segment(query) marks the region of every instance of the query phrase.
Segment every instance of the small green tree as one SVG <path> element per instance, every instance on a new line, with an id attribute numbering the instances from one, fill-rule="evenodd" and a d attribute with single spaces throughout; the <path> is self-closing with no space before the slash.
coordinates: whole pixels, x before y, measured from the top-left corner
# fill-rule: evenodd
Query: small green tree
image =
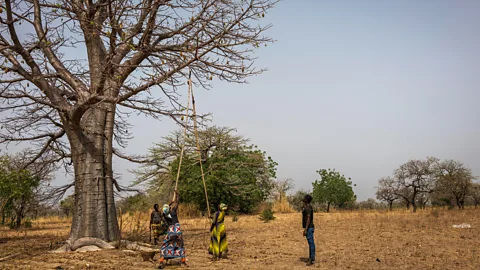
<path id="1" fill-rule="evenodd" d="M 162 143 L 156 144 L 150 151 L 149 161 L 136 171 L 138 176 L 138 183 L 145 181 L 150 182 L 149 194 L 171 194 L 174 188 L 178 169 L 181 147 L 185 145 L 178 186 L 181 203 L 193 203 L 201 209 L 206 210 L 206 201 L 199 160 L 199 153 L 201 158 L 209 200 L 210 207 L 216 208 L 215 204 L 222 202 L 228 204 L 230 209 L 244 213 L 251 213 L 255 206 L 270 196 L 273 189 L 277 163 L 263 151 L 254 145 L 250 145 L 247 140 L 241 136 L 234 134 L 235 130 L 231 128 L 214 126 L 199 131 L 198 135 L 199 139 L 200 151 L 197 151 L 195 136 L 189 136 L 184 140 L 182 131 L 175 132 L 163 139 Z"/>
<path id="2" fill-rule="evenodd" d="M 317 171 L 321 178 L 321 180 L 316 180 L 313 184 L 313 197 L 316 202 L 323 203 L 327 203 L 327 213 L 330 209 L 330 205 L 335 205 L 341 207 L 346 203 L 355 200 L 355 195 L 352 188 L 352 183 L 350 178 L 347 179 L 346 177 L 333 169 L 322 169 Z"/>
<path id="3" fill-rule="evenodd" d="M 60 208 L 63 213 L 65 216 L 69 216 L 73 213 L 74 201 L 74 196 L 72 195 L 70 195 L 61 201 L 60 202 Z"/>
<path id="4" fill-rule="evenodd" d="M 10 156 L 5 155 L 0 158 L 0 211 L 2 215 L 2 224 L 4 224 L 7 216 L 10 216 L 12 227 L 19 227 L 24 217 L 31 209 L 32 202 L 35 200 L 36 190 L 40 184 L 40 178 L 36 176 L 26 169 L 19 168 Z"/>
<path id="5" fill-rule="evenodd" d="M 237 149 L 219 149 L 213 150 L 211 155 L 207 158 L 203 164 L 206 173 L 205 176 L 206 185 L 210 204 L 215 208 L 217 203 L 223 202 L 229 205 L 231 209 L 237 210 L 243 213 L 250 213 L 258 204 L 266 199 L 270 194 L 273 188 L 273 182 L 272 180 L 275 175 L 269 168 L 276 163 L 263 152 L 253 147 L 242 147 Z M 195 155 L 190 155 L 185 157 L 182 163 L 182 172 L 179 182 L 179 192 L 181 195 L 181 202 L 194 203 L 202 209 L 206 208 L 205 194 L 198 160 L 195 159 Z M 172 179 L 174 179 L 178 165 L 178 159 L 171 164 L 173 170 Z"/>

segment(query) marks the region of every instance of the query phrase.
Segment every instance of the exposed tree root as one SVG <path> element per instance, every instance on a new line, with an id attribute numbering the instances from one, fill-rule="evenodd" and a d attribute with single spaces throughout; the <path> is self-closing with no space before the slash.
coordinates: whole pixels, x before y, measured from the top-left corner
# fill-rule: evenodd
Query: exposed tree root
<path id="1" fill-rule="evenodd" d="M 83 246 L 75 250 L 75 252 L 86 252 L 97 251 L 104 250 L 98 247 L 93 245 L 88 245 L 90 246 Z"/>
<path id="2" fill-rule="evenodd" d="M 132 250 L 135 251 L 144 251 L 155 252 L 159 250 L 157 249 L 153 249 L 151 245 L 144 243 L 135 242 L 131 242 L 126 244 L 126 249 Z"/>
<path id="3" fill-rule="evenodd" d="M 71 250 L 73 251 L 84 246 L 96 246 L 102 249 L 114 249 L 115 247 L 104 241 L 100 239 L 96 238 L 88 237 L 83 237 L 85 238 L 80 238 L 75 241 L 71 246 Z"/>
<path id="4" fill-rule="evenodd" d="M 98 238 L 87 237 L 76 239 L 76 241 L 72 243 L 67 239 L 66 244 L 55 250 L 51 251 L 51 253 L 59 253 L 75 251 L 76 252 L 95 251 L 107 249 L 112 249 L 119 248 L 119 246 L 124 246 L 127 250 L 138 251 L 147 251 L 154 252 L 159 251 L 151 245 L 146 243 L 136 242 L 127 241 L 127 240 L 116 241 L 108 243 Z"/>
<path id="5" fill-rule="evenodd" d="M 75 251 L 83 247 L 90 246 L 94 246 L 99 248 L 100 249 L 90 248 L 83 249 L 80 251 L 89 251 L 105 249 L 113 249 L 116 247 L 98 238 L 88 237 L 84 237 L 78 239 L 72 243 L 71 242 L 70 240 L 67 240 L 65 245 L 51 252 L 54 253 L 59 253 L 66 252 Z"/>
<path id="6" fill-rule="evenodd" d="M 18 253 L 12 254 L 11 255 L 1 258 L 0 257 L 0 262 L 7 261 L 5 260 L 11 259 L 24 253 L 22 252 Z"/>

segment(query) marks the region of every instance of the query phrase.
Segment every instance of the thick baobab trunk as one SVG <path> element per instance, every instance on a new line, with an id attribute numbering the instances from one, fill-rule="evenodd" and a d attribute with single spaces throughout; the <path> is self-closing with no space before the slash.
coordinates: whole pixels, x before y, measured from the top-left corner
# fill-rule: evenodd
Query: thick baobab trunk
<path id="1" fill-rule="evenodd" d="M 389 210 L 392 211 L 393 209 L 393 201 L 390 201 L 389 204 Z"/>
<path id="2" fill-rule="evenodd" d="M 112 162 L 113 115 L 114 109 L 113 105 L 92 109 L 86 112 L 82 118 L 81 127 L 70 129 L 68 133 L 72 151 L 72 159 L 74 167 L 75 177 L 75 199 L 71 230 L 69 240 L 73 244 L 77 239 L 87 237 L 100 239 L 107 242 L 117 240 L 119 233 L 114 200 Z"/>

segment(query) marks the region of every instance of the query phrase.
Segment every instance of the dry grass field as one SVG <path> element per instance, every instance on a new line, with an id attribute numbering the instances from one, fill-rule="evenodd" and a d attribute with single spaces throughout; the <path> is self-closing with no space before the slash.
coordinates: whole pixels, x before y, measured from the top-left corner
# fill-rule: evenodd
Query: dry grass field
<path id="1" fill-rule="evenodd" d="M 452 210 L 436 210 L 428 209 L 415 214 L 400 210 L 392 212 L 380 211 L 358 212 L 317 213 L 315 217 L 315 238 L 317 250 L 317 264 L 312 268 L 323 269 L 480 269 L 480 209 Z M 205 219 L 181 219 L 186 241 L 188 269 L 309 269 L 302 260 L 308 256 L 308 247 L 301 230 L 301 213 L 290 214 L 277 214 L 275 220 L 268 223 L 261 222 L 257 216 L 241 216 L 237 222 L 232 222 L 232 217 L 227 217 L 226 222 L 230 253 L 228 259 L 218 262 L 211 261 L 206 250 L 208 238 L 206 232 L 208 226 Z M 143 262 L 138 253 L 115 250 L 79 253 L 52 254 L 47 251 L 59 246 L 61 241 L 66 239 L 69 229 L 69 220 L 53 218 L 33 221 L 33 227 L 26 232 L 0 228 L 0 258 L 19 252 L 24 254 L 0 263 L 0 269 L 152 269 L 156 266 L 151 262 Z M 140 238 L 148 242 L 147 215 L 124 215 L 122 219 L 123 234 L 131 238 Z M 469 223 L 473 228 L 467 229 L 454 229 L 453 224 Z M 176 265 L 170 265 L 167 269 L 182 268 Z M 154 258 L 158 260 L 158 253 Z"/>

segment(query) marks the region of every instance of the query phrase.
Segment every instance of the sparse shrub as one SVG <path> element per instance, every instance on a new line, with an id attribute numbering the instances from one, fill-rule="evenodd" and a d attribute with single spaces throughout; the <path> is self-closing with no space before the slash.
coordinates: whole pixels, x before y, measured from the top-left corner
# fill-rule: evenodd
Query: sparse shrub
<path id="1" fill-rule="evenodd" d="M 260 214 L 261 214 L 264 210 L 269 209 L 271 210 L 273 206 L 271 202 L 264 202 L 266 201 L 262 202 L 256 206 L 253 212 L 253 213 Z"/>
<path id="2" fill-rule="evenodd" d="M 379 206 L 378 202 L 374 200 L 376 199 L 369 198 L 365 201 L 362 201 L 357 203 L 357 207 L 362 210 L 365 209 L 371 210 L 374 209 L 378 209 L 380 205 Z"/>
<path id="3" fill-rule="evenodd" d="M 239 220 L 239 216 L 238 212 L 233 211 L 231 212 L 232 218 L 232 222 L 237 222 Z"/>
<path id="4" fill-rule="evenodd" d="M 267 209 L 263 210 L 259 217 L 259 219 L 265 222 L 266 223 L 270 221 L 275 219 L 274 212 L 270 209 Z"/>
<path id="5" fill-rule="evenodd" d="M 311 205 L 312 205 L 314 212 L 326 212 L 327 206 L 326 204 L 322 203 L 313 202 Z M 300 210 L 301 212 L 301 209 Z"/>
<path id="6" fill-rule="evenodd" d="M 8 225 L 9 229 L 12 229 L 13 230 L 18 228 L 15 222 L 11 221 L 13 222 L 9 222 Z"/>
<path id="7" fill-rule="evenodd" d="M 25 228 L 32 228 L 32 223 L 30 219 L 27 219 L 24 223 Z"/>

